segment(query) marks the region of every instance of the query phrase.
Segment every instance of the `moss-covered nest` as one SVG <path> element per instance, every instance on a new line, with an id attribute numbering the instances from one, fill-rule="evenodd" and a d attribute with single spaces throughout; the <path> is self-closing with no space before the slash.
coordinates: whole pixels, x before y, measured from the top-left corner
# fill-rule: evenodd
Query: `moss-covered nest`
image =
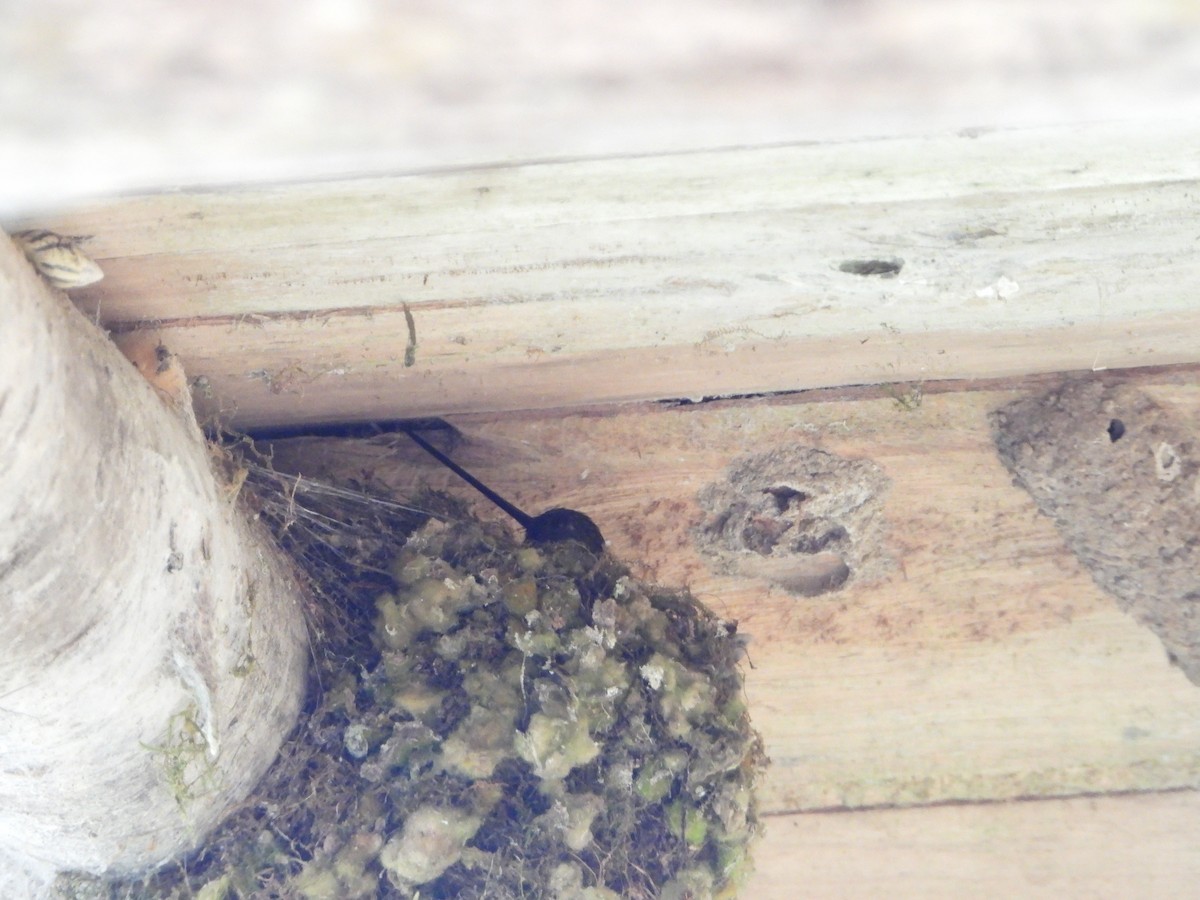
<path id="1" fill-rule="evenodd" d="M 64 896 L 349 900 L 357 898 L 696 898 L 732 896 L 749 867 L 748 844 L 758 829 L 753 790 L 767 760 L 747 715 L 739 664 L 742 646 L 734 628 L 686 594 L 643 585 L 609 555 L 596 556 L 577 543 L 520 546 L 502 529 L 467 518 L 446 499 L 424 498 L 440 515 L 421 524 L 402 508 L 323 494 L 324 509 L 295 505 L 301 490 L 259 485 L 259 505 L 314 579 L 314 684 L 306 717 L 256 794 L 190 859 L 133 883 L 63 883 Z"/>

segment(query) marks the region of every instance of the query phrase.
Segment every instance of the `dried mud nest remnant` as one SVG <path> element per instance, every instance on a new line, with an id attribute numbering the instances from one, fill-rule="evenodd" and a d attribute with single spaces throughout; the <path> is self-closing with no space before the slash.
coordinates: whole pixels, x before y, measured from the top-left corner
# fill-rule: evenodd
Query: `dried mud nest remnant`
<path id="1" fill-rule="evenodd" d="M 748 845 L 759 829 L 753 790 L 767 762 L 760 739 L 750 726 L 739 665 L 743 647 L 733 628 L 688 595 L 643 585 L 614 560 L 571 542 L 534 547 L 516 545 L 504 531 L 472 521 L 430 521 L 409 535 L 388 567 L 386 589 L 373 589 L 367 610 L 367 644 L 337 667 L 326 656 L 320 700 L 267 783 L 265 792 L 187 864 L 185 885 L 104 895 L 226 898 L 267 897 L 343 900 L 358 898 L 557 898 L 574 900 L 731 897 L 749 868 Z"/>
<path id="2" fill-rule="evenodd" d="M 1041 512 L 1053 519 L 1065 542 L 1100 587 L 1115 596 L 1122 607 L 1160 638 L 1172 662 L 1179 666 L 1191 681 L 1200 685 L 1200 443 L 1194 427 L 1135 387 L 1107 386 L 1097 379 L 1072 379 L 1044 393 L 1017 400 L 992 414 L 996 450 L 1018 484 L 1027 490 Z"/>
<path id="3" fill-rule="evenodd" d="M 813 596 L 836 590 L 853 578 L 877 578 L 894 565 L 884 548 L 885 521 L 882 502 L 890 481 L 874 463 L 864 459 L 847 459 L 816 448 L 788 445 L 741 457 L 730 466 L 724 479 L 704 487 L 697 497 L 706 517 L 694 534 L 699 548 L 717 570 L 767 579 L 795 595 Z"/>

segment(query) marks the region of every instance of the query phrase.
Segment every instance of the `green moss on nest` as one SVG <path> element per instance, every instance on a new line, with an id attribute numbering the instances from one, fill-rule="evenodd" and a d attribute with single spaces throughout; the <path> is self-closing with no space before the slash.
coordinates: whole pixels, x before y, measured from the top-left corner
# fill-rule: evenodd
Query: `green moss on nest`
<path id="1" fill-rule="evenodd" d="M 324 654 L 326 690 L 274 775 L 244 814 L 187 864 L 186 883 L 148 879 L 144 894 L 124 888 L 120 896 L 270 897 L 573 898 L 729 897 L 748 869 L 746 847 L 758 830 L 752 789 L 767 760 L 747 718 L 738 663 L 742 649 L 731 628 L 688 595 L 644 586 L 609 556 L 596 557 L 577 544 L 517 547 L 504 533 L 470 521 L 448 524 L 434 520 L 412 533 L 388 568 L 391 583 L 360 604 L 365 641 L 351 637 L 354 658 Z"/>

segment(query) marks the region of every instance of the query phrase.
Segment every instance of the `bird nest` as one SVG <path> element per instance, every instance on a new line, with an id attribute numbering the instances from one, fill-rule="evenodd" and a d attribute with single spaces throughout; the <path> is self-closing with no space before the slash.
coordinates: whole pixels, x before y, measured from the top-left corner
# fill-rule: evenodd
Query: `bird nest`
<path id="1" fill-rule="evenodd" d="M 411 505 L 395 503 L 356 486 L 337 489 L 246 464 L 246 498 L 308 575 L 313 590 L 308 612 L 313 648 L 312 683 L 304 717 L 257 791 L 189 858 L 135 880 L 116 883 L 76 880 L 59 884 L 61 896 L 350 900 L 357 898 L 694 898 L 732 896 L 749 867 L 748 844 L 759 829 L 753 789 L 767 762 L 759 738 L 749 724 L 739 665 L 743 647 L 733 625 L 716 617 L 690 595 L 643 584 L 615 559 L 571 541 L 534 546 L 517 544 L 503 529 L 471 519 L 451 498 L 430 495 Z"/>

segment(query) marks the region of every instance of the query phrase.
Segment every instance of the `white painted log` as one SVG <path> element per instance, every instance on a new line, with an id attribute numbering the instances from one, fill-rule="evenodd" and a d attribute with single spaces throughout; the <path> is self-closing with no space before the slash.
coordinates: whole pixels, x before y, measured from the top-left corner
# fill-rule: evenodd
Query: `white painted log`
<path id="1" fill-rule="evenodd" d="M 0 897 L 29 897 L 57 871 L 128 872 L 158 863 L 195 844 L 255 785 L 294 724 L 303 694 L 307 647 L 297 588 L 284 559 L 238 515 L 232 498 L 218 485 L 195 422 L 165 402 L 100 332 L 39 278 L 9 240 L 0 236 L 0 654 Z"/>

